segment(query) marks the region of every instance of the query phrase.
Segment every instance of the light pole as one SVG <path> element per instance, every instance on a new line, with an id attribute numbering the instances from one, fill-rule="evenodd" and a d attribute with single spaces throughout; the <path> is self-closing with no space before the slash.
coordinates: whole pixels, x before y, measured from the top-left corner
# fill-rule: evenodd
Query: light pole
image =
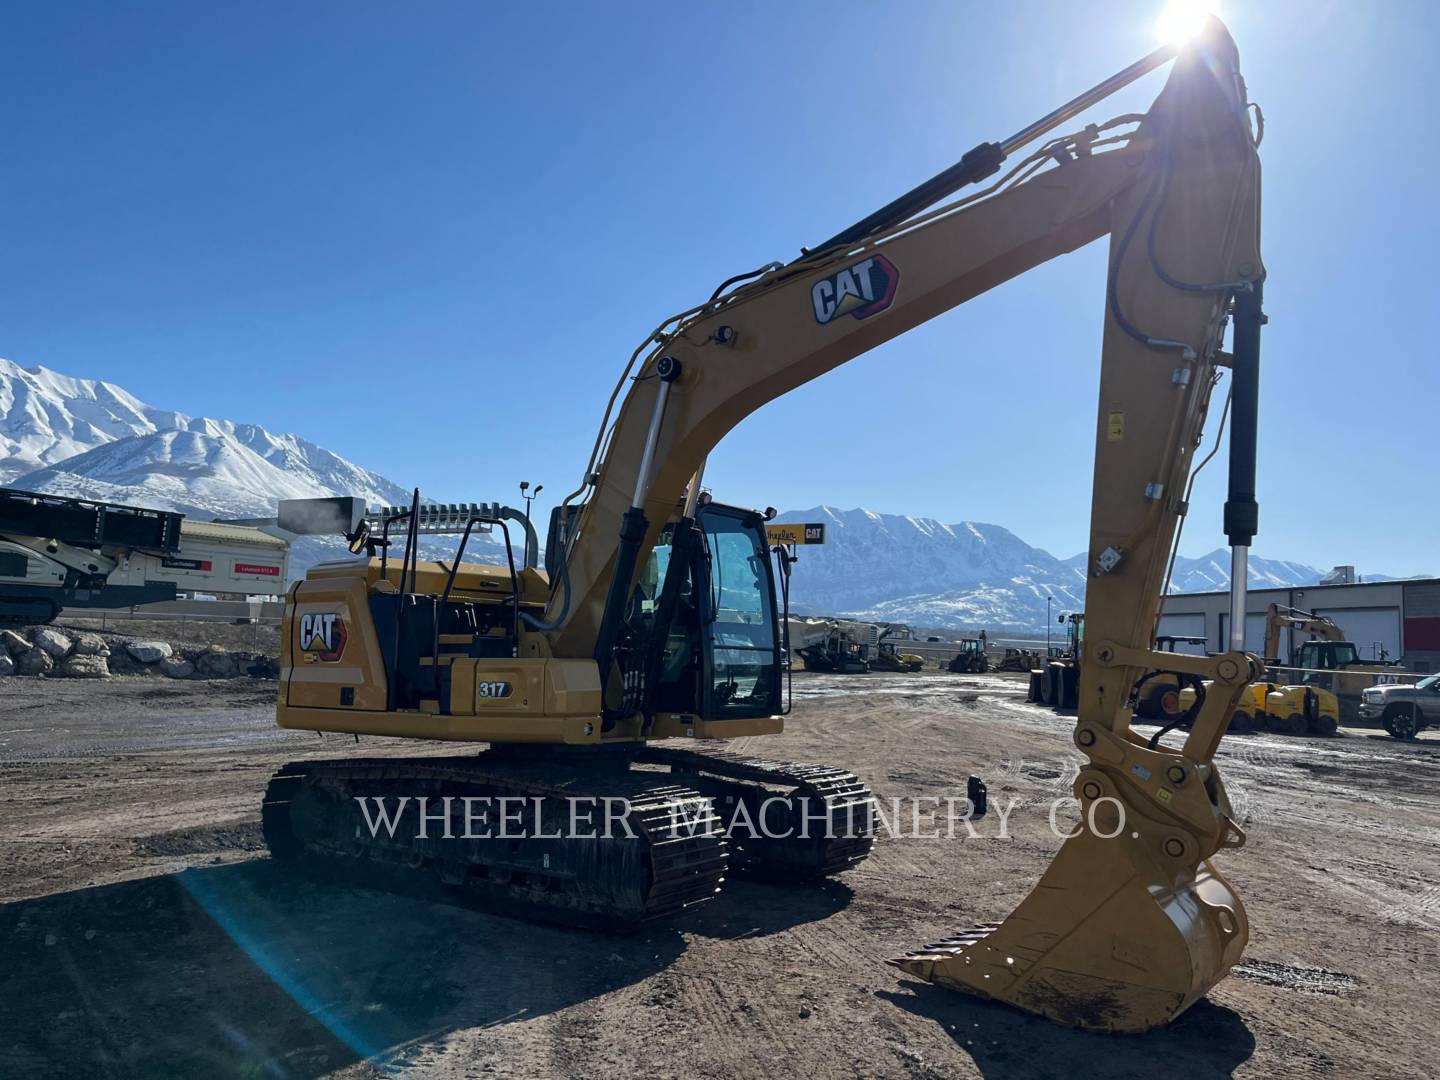
<path id="1" fill-rule="evenodd" d="M 1047 640 L 1047 649 L 1046 653 L 1047 657 L 1050 655 L 1051 643 L 1051 606 L 1053 602 L 1053 597 L 1047 596 L 1046 636 Z"/>
<path id="2" fill-rule="evenodd" d="M 534 499 L 543 489 L 543 484 L 535 486 L 532 491 L 528 481 L 520 481 L 519 488 L 526 505 L 525 515 L 528 522 L 531 516 L 531 505 Z"/>

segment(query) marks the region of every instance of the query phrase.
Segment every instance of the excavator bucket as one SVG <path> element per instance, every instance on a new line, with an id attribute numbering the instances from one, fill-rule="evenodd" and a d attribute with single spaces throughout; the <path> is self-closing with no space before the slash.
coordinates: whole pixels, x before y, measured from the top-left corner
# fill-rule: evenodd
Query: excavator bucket
<path id="1" fill-rule="evenodd" d="M 924 981 L 1010 1004 L 1069 1026 L 1099 1031 L 1140 1032 L 1167 1023 L 1203 995 L 1227 973 L 1240 956 L 1247 938 L 1247 919 L 1236 894 L 1207 859 L 1177 882 L 1134 838 L 1102 839 L 1088 832 L 1067 841 L 1034 891 L 1000 924 L 981 925 L 887 962 Z"/>
<path id="2" fill-rule="evenodd" d="M 1218 775 L 1181 757 L 1141 748 L 1123 737 L 1105 736 L 1098 743 L 1116 750 L 1124 770 L 1090 766 L 1075 783 L 1086 823 L 1066 841 L 1032 893 L 1003 922 L 974 928 L 887 962 L 925 981 L 1016 1006 L 1069 1026 L 1098 1031 L 1137 1032 L 1165 1024 L 1205 994 L 1238 962 L 1248 938 L 1248 920 L 1236 893 L 1207 857 L 1218 848 L 1242 846 L 1245 836 L 1230 818 L 1230 808 Z M 1209 818 L 1216 828 L 1185 828 Z"/>

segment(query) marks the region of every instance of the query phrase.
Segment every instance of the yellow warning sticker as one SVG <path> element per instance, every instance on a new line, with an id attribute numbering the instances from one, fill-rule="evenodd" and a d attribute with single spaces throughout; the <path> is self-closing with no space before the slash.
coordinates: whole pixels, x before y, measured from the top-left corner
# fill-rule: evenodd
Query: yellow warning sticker
<path id="1" fill-rule="evenodd" d="M 1163 802 L 1167 804 L 1171 802 L 1173 795 L 1172 790 L 1162 787 L 1158 789 L 1157 794 L 1158 798 Z"/>
<path id="2" fill-rule="evenodd" d="M 1113 411 L 1108 413 L 1107 424 L 1107 441 L 1122 441 L 1125 433 L 1125 414 L 1120 411 Z"/>

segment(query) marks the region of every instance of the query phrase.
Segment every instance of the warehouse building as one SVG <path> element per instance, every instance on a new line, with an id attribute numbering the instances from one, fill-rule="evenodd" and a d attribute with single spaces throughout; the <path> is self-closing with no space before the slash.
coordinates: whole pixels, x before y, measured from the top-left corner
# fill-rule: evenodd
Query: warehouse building
<path id="1" fill-rule="evenodd" d="M 1316 585 L 1297 588 L 1250 590 L 1247 595 L 1245 650 L 1259 654 L 1263 652 L 1265 614 L 1272 603 L 1308 611 L 1331 618 L 1357 646 L 1362 659 L 1397 658 L 1410 670 L 1423 673 L 1440 670 L 1440 578 Z M 1207 650 L 1181 647 L 1181 651 L 1224 651 L 1228 646 L 1229 592 L 1170 594 L 1163 599 L 1158 634 L 1205 637 Z M 1297 632 L 1294 642 L 1287 628 L 1281 634 L 1279 657 L 1286 658 L 1302 643 Z"/>

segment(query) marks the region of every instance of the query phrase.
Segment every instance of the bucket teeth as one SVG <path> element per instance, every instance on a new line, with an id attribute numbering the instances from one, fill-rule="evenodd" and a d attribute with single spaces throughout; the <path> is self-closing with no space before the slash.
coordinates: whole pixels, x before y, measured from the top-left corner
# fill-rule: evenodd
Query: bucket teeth
<path id="1" fill-rule="evenodd" d="M 998 924 L 988 923 L 957 931 L 954 935 L 907 952 L 904 956 L 887 959 L 886 963 L 925 981 L 933 981 L 934 966 L 938 963 L 958 957 L 967 949 L 983 941 L 998 928 Z"/>
<path id="2" fill-rule="evenodd" d="M 980 924 L 970 928 L 958 931 L 952 936 L 925 945 L 918 949 L 908 951 L 905 957 L 920 957 L 938 953 L 953 955 L 965 948 L 981 941 L 998 928 L 998 924 Z M 898 964 L 900 960 L 889 960 L 890 964 Z"/>

